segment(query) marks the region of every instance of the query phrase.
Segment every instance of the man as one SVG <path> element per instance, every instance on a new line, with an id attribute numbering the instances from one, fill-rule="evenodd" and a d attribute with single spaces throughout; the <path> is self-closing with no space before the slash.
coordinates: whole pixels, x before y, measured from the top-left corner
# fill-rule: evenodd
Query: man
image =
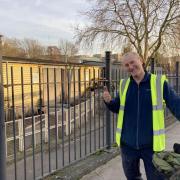
<path id="1" fill-rule="evenodd" d="M 165 77 L 166 76 L 158 76 L 151 74 L 144 70 L 142 61 L 138 54 L 130 52 L 123 56 L 122 61 L 126 71 L 131 75 L 128 79 L 121 80 L 120 85 L 119 92 L 116 98 L 112 99 L 106 87 L 104 91 L 103 96 L 105 103 L 110 110 L 115 113 L 119 113 L 118 117 L 116 135 L 116 143 L 120 146 L 121 150 L 122 162 L 124 172 L 128 180 L 138 180 L 142 179 L 140 171 L 140 159 L 142 159 L 144 163 L 146 174 L 148 180 L 159 180 L 163 179 L 156 171 L 154 166 L 152 162 L 152 157 L 154 152 L 163 151 L 165 148 L 165 136 L 164 117 L 164 113 L 163 108 L 165 103 L 175 117 L 180 120 L 180 99 L 174 91 L 169 85 Z"/>

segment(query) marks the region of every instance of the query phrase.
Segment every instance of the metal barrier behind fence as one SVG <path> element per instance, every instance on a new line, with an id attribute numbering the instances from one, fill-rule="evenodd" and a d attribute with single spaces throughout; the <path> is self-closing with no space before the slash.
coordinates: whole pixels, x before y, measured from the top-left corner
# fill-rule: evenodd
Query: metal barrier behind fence
<path id="1" fill-rule="evenodd" d="M 118 92 L 120 77 L 128 75 L 117 68 L 111 72 L 111 78 L 108 82 L 107 73 L 104 68 L 94 69 L 87 68 L 82 71 L 77 66 L 72 69 L 66 69 L 54 67 L 47 67 L 43 69 L 38 68 L 38 75 L 34 76 L 32 66 L 28 70 L 29 82 L 25 82 L 25 74 L 23 66 L 20 70 L 20 82 L 17 82 L 13 66 L 11 68 L 11 83 L 8 84 L 10 97 L 8 97 L 11 105 L 7 114 L 5 127 L 6 133 L 7 180 L 30 179 L 37 179 L 42 177 L 66 166 L 91 154 L 100 149 L 109 148 L 115 141 L 115 132 L 117 115 L 109 112 L 106 113 L 106 108 L 102 99 L 103 88 L 106 84 L 114 98 Z M 169 82 L 179 93 L 179 74 L 177 73 L 172 75 L 168 75 Z M 29 99 L 25 96 L 27 91 L 29 92 Z M 165 114 L 167 118 L 170 114 L 167 110 Z M 17 95 L 18 91 L 21 97 Z M 104 78 L 106 73 L 106 79 Z"/>

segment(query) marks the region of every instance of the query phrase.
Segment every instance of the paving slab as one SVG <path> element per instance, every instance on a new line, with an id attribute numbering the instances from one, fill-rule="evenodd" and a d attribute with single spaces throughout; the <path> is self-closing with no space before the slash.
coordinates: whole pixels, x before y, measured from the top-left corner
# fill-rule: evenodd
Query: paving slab
<path id="1" fill-rule="evenodd" d="M 104 165 L 101 166 L 96 169 L 89 174 L 82 177 L 81 180 L 126 180 L 122 167 L 121 160 L 121 156 L 119 155 Z M 173 150 L 173 144 L 176 143 L 180 143 L 180 122 L 177 121 L 166 129 L 166 150 Z M 141 170 L 142 176 L 144 180 L 146 179 L 144 167 L 142 160 L 140 163 L 141 165 Z"/>

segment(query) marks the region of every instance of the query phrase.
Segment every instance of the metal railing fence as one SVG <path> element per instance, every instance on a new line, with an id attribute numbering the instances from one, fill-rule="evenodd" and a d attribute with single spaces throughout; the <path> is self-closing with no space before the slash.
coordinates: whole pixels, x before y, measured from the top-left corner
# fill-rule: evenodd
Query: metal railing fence
<path id="1" fill-rule="evenodd" d="M 6 119 L 5 126 L 6 157 L 7 165 L 6 172 L 8 180 L 15 180 L 22 179 L 26 180 L 33 179 L 40 179 L 47 175 L 89 155 L 101 149 L 110 148 L 115 141 L 116 121 L 117 115 L 109 112 L 106 108 L 102 98 L 103 88 L 106 84 L 114 98 L 118 92 L 119 82 L 122 77 L 128 75 L 120 69 L 115 69 L 110 72 L 110 52 L 106 52 L 106 68 L 99 67 L 98 69 L 92 68 L 86 68 L 82 70 L 75 67 L 68 69 L 53 67 L 47 67 L 43 69 L 39 68 L 36 74 L 33 73 L 33 68 L 30 66 L 28 72 L 25 72 L 23 67 L 20 68 L 20 77 L 19 81 L 13 66 L 11 68 L 10 83 L 5 87 L 8 87 L 9 97 L 6 97 L 10 106 L 5 108 Z M 179 95 L 180 91 L 179 84 L 179 66 L 177 62 L 175 74 L 167 74 L 171 86 L 176 90 Z M 170 117 L 170 112 L 167 110 L 165 111 L 166 119 Z M 28 77 L 29 80 L 24 81 Z"/>
<path id="2" fill-rule="evenodd" d="M 79 68 L 68 69 L 46 68 L 38 70 L 38 78 L 34 83 L 33 71 L 32 67 L 29 67 L 29 73 L 25 72 L 22 66 L 20 70 L 20 83 L 17 79 L 16 73 L 12 65 L 10 74 L 11 80 L 7 86 L 10 97 L 7 97 L 10 108 L 6 108 L 6 120 L 5 124 L 6 142 L 7 175 L 7 179 L 37 179 L 43 177 L 48 174 L 86 156 L 97 151 L 97 150 L 105 147 L 105 117 L 103 113 L 105 109 L 102 99 L 103 88 L 105 81 L 103 78 L 104 70 L 103 68 L 86 68 L 82 70 Z M 24 82 L 25 76 L 29 76 L 29 81 Z"/>

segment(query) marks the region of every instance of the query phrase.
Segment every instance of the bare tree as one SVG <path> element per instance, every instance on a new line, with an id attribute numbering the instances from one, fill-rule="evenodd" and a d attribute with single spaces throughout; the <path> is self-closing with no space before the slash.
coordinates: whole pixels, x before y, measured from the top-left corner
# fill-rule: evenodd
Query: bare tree
<path id="1" fill-rule="evenodd" d="M 59 48 L 61 52 L 62 55 L 64 55 L 64 60 L 67 64 L 69 60 L 69 59 L 74 57 L 78 52 L 78 49 L 76 45 L 71 42 L 67 40 L 62 39 L 60 40 L 59 41 Z M 70 83 L 69 87 L 68 88 L 68 84 L 70 80 L 71 83 L 72 76 L 72 69 L 71 65 L 67 65 L 69 66 L 65 66 L 64 73 L 64 83 L 65 81 L 64 94 L 66 100 L 68 96 L 68 94 L 70 91 L 71 92 L 72 84 Z M 71 94 L 70 92 L 70 98 L 71 100 Z M 68 82 L 68 78 L 69 80 Z M 68 93 L 68 91 L 69 89 L 69 91 Z"/>
<path id="2" fill-rule="evenodd" d="M 165 52 L 163 53 L 167 52 L 167 48 L 170 52 L 170 54 L 173 54 L 175 56 L 179 56 L 180 54 L 180 20 L 173 26 L 172 33 L 174 38 L 168 38 L 168 41 L 166 45 L 165 43 L 166 47 L 165 45 L 164 50 Z"/>
<path id="3" fill-rule="evenodd" d="M 102 42 L 110 39 L 115 42 L 121 43 L 125 40 L 130 42 L 133 47 L 144 61 L 147 65 L 149 62 L 151 57 L 153 57 L 167 38 L 171 39 L 175 37 L 174 27 L 177 23 L 180 18 L 180 0 L 91 0 L 95 2 L 91 9 L 84 13 L 88 18 L 92 22 L 84 28 L 77 27 L 77 35 L 79 43 L 85 42 L 90 44 L 96 40 L 97 38 L 102 40 Z"/>
<path id="4" fill-rule="evenodd" d="M 64 59 L 66 63 L 67 63 L 70 57 L 72 57 L 78 53 L 78 49 L 74 43 L 73 45 L 73 43 L 66 40 L 62 40 L 62 38 L 59 42 L 59 48 L 61 52 L 62 55 L 64 55 L 65 59 Z"/>
<path id="5" fill-rule="evenodd" d="M 122 47 L 122 55 L 133 50 L 131 43 L 126 43 L 128 44 L 124 44 Z"/>
<path id="6" fill-rule="evenodd" d="M 34 58 L 38 58 L 42 56 L 43 55 L 45 55 L 46 50 L 44 46 L 42 46 L 37 40 L 27 39 L 23 39 L 25 40 L 21 41 L 21 48 L 24 49 L 25 52 L 27 57 Z"/>
<path id="7" fill-rule="evenodd" d="M 46 48 L 40 44 L 37 40 L 27 39 L 22 40 L 16 39 L 5 38 L 5 40 L 3 46 L 3 55 L 7 56 L 26 57 L 35 58 L 40 57 L 46 53 Z"/>
<path id="8" fill-rule="evenodd" d="M 17 56 L 21 57 L 25 57 L 25 51 L 21 48 L 21 44 L 20 40 L 16 39 L 13 39 L 5 38 L 3 45 L 3 55 L 7 56 L 11 56 L 15 57 Z"/>

